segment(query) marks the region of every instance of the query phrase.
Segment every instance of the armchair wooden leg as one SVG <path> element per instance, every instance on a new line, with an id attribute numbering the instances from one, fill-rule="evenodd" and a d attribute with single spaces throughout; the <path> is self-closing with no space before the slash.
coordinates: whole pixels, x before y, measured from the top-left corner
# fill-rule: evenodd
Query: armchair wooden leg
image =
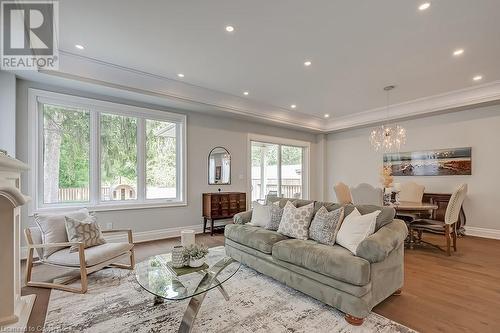
<path id="1" fill-rule="evenodd" d="M 80 244 L 79 251 L 80 268 L 81 286 L 81 292 L 82 294 L 86 293 L 87 289 L 88 289 L 87 270 L 83 244 Z"/>
<path id="2" fill-rule="evenodd" d="M 391 295 L 397 296 L 400 296 L 402 293 L 402 288 L 401 288 L 397 290 Z"/>
<path id="3" fill-rule="evenodd" d="M 130 269 L 133 270 L 135 266 L 135 257 L 134 250 L 133 248 L 129 251 L 131 252 L 130 257 Z"/>
<path id="4" fill-rule="evenodd" d="M 28 284 L 31 280 L 32 271 L 33 265 L 33 248 L 29 248 L 28 251 L 27 259 L 26 264 L 25 281 L 25 285 L 29 285 Z"/>
<path id="5" fill-rule="evenodd" d="M 364 318 L 360 318 L 353 316 L 349 314 L 345 314 L 345 320 L 350 324 L 354 326 L 359 326 L 363 324 L 364 320 Z"/>

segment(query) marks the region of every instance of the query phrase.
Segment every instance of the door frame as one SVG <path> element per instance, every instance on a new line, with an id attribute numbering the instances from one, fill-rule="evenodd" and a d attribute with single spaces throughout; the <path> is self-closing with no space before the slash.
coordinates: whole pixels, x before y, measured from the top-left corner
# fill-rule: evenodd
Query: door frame
<path id="1" fill-rule="evenodd" d="M 269 136 L 251 133 L 249 133 L 247 137 L 247 194 L 247 207 L 250 209 L 252 202 L 251 188 L 252 184 L 252 177 L 251 142 L 254 141 L 265 143 L 290 146 L 294 146 L 303 148 L 302 164 L 302 186 L 303 190 L 302 197 L 304 199 L 309 199 L 310 191 L 310 152 L 311 142 L 285 138 Z M 278 168 L 278 174 L 281 179 L 281 168 Z M 281 149 L 279 149 L 279 159 L 281 155 Z"/>

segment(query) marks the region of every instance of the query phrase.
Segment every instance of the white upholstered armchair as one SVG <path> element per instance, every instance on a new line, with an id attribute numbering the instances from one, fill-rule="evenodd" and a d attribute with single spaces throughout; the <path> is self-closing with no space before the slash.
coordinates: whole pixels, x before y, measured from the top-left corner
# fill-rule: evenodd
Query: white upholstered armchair
<path id="1" fill-rule="evenodd" d="M 135 264 L 133 244 L 132 230 L 108 230 L 102 231 L 103 234 L 110 233 L 126 233 L 128 237 L 128 242 L 116 243 L 107 243 L 100 245 L 84 248 L 83 242 L 42 243 L 41 231 L 36 227 L 31 227 L 24 230 L 28 250 L 26 266 L 25 282 L 26 286 L 58 289 L 71 292 L 80 293 L 86 293 L 88 285 L 86 276 L 107 266 L 116 267 L 133 270 Z M 38 282 L 32 281 L 32 272 L 33 266 L 38 263 L 71 269 L 79 269 L 79 276 L 69 278 L 58 283 L 48 282 Z M 79 277 L 81 281 L 81 287 L 77 288 L 66 285 Z M 44 257 L 43 250 L 51 248 L 62 248 L 49 255 Z M 69 247 L 73 245 L 78 245 L 78 252 L 70 252 Z M 39 259 L 34 262 L 34 252 L 36 249 Z M 128 260 L 129 264 L 118 263 L 123 260 Z"/>

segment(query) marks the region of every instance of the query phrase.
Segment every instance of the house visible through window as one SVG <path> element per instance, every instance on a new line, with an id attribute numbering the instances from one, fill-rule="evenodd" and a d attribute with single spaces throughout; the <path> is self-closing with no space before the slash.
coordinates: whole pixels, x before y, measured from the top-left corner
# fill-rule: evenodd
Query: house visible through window
<path id="1" fill-rule="evenodd" d="M 137 190 L 137 118 L 110 114 L 100 114 L 101 169 L 101 201 L 113 200 L 107 194 L 116 189 L 121 192 L 119 200 L 134 200 L 138 198 L 133 194 L 125 195 L 125 191 L 131 189 Z"/>
<path id="2" fill-rule="evenodd" d="M 29 115 L 37 126 L 35 133 L 33 146 L 38 148 L 32 152 L 33 160 L 37 162 L 37 166 L 32 174 L 36 185 L 36 208 L 67 206 L 102 206 L 131 204 L 136 205 L 155 203 L 184 203 L 184 192 L 185 116 L 159 111 L 150 110 L 45 92 L 36 91 L 41 95 L 34 94 L 35 106 Z"/>

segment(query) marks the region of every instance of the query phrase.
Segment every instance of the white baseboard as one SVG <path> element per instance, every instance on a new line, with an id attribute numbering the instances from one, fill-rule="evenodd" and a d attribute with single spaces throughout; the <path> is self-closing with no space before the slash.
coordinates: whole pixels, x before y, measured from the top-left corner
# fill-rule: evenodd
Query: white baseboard
<path id="1" fill-rule="evenodd" d="M 198 224 L 198 225 L 187 226 L 153 230 L 147 231 L 143 231 L 133 232 L 133 237 L 134 243 L 139 243 L 156 240 L 178 237 L 181 235 L 181 231 L 187 229 L 195 231 L 195 234 L 199 234 L 203 232 L 203 226 Z M 121 233 L 119 234 L 114 234 L 105 236 L 105 239 L 110 242 L 127 242 L 127 235 Z M 21 251 L 20 255 L 21 259 L 26 259 L 27 255 L 27 247 L 21 247 Z M 33 256 L 37 257 L 36 250 Z"/>
<path id="2" fill-rule="evenodd" d="M 146 231 L 133 232 L 133 237 L 134 243 L 139 243 L 156 240 L 177 237 L 181 236 L 181 231 L 187 229 L 195 231 L 195 235 L 203 232 L 203 227 L 200 225 L 194 225 L 192 226 L 180 227 L 161 229 Z M 123 241 L 127 241 L 127 234 L 115 234 L 105 236 L 105 240 L 112 242 Z"/>
<path id="3" fill-rule="evenodd" d="M 500 230 L 498 229 L 490 229 L 486 228 L 474 227 L 465 226 L 465 231 L 466 235 L 480 237 L 500 240 Z"/>

